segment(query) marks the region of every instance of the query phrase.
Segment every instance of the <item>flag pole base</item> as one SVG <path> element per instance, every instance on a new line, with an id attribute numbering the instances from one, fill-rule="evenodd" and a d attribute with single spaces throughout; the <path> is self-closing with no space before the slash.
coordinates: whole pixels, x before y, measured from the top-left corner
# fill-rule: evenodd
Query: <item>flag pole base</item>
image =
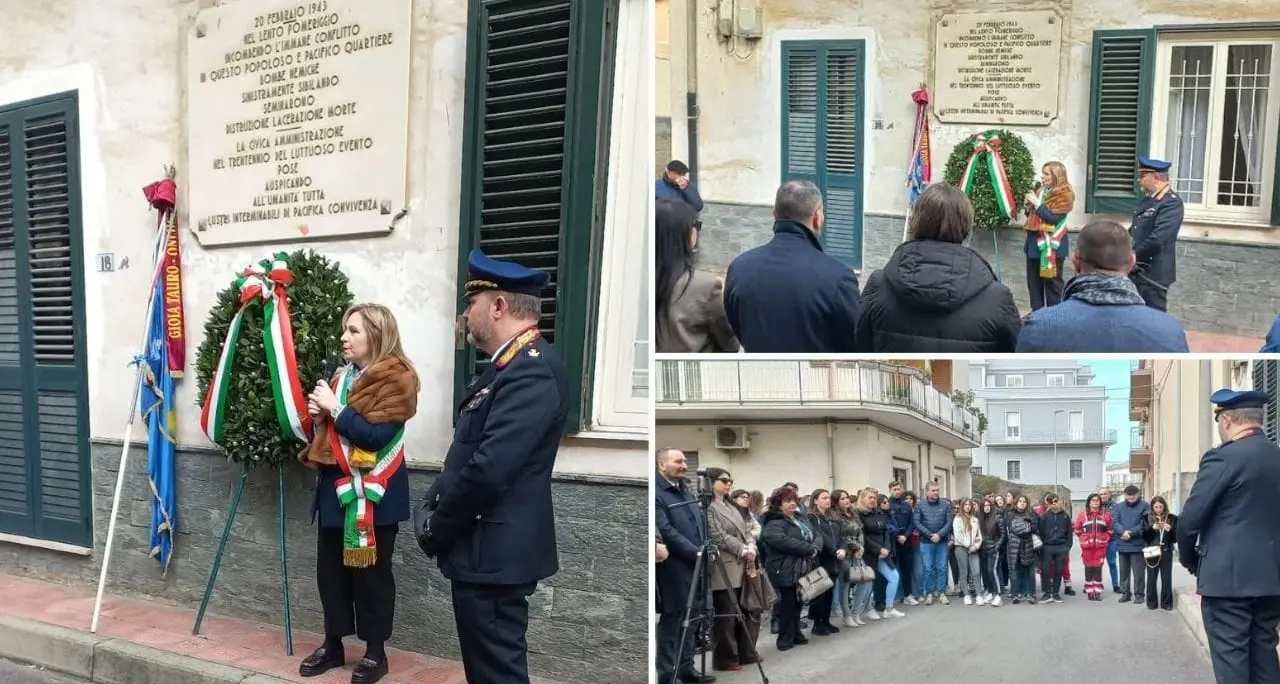
<path id="1" fill-rule="evenodd" d="M 291 625 L 290 587 L 288 575 L 286 537 L 286 518 L 284 488 L 284 464 L 277 465 L 278 481 L 279 528 L 279 547 L 280 569 L 283 591 L 283 623 L 285 638 L 286 656 L 294 656 L 294 648 Z"/>
<path id="2" fill-rule="evenodd" d="M 219 570 L 225 548 L 227 544 L 246 483 L 249 471 L 246 465 L 242 470 L 241 476 L 234 494 L 232 502 L 213 562 L 201 604 L 193 628 L 192 635 L 198 635 L 209 603 Z"/>

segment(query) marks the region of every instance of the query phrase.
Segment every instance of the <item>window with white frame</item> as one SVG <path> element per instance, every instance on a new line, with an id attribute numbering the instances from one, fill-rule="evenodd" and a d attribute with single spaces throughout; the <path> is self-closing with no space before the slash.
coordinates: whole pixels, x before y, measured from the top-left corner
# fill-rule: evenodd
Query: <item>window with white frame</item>
<path id="1" fill-rule="evenodd" d="M 1069 479 L 1083 479 L 1083 459 L 1069 459 Z"/>
<path id="2" fill-rule="evenodd" d="M 1064 387 L 1066 383 L 1065 382 L 1066 376 L 1063 374 L 1049 374 L 1047 377 L 1047 387 Z"/>
<path id="3" fill-rule="evenodd" d="M 976 475 L 983 475 L 983 468 L 979 466 L 972 466 L 970 469 L 971 474 Z"/>
<path id="4" fill-rule="evenodd" d="M 1184 201 L 1188 217 L 1210 220 L 1237 220 L 1266 223 L 1272 209 L 1280 102 L 1274 95 L 1280 76 L 1280 34 L 1191 34 L 1170 38 L 1161 36 L 1157 44 L 1151 142 L 1153 155 L 1173 162 L 1170 172 L 1173 188 Z"/>
<path id="5" fill-rule="evenodd" d="M 1020 441 L 1021 437 L 1020 412 L 1007 412 L 1005 423 L 1006 433 L 1005 435 L 1006 441 Z"/>
<path id="6" fill-rule="evenodd" d="M 1005 375 L 1005 386 L 1009 388 L 1019 388 L 1024 387 L 1024 379 L 1022 375 Z"/>
<path id="7" fill-rule="evenodd" d="M 1013 481 L 1017 481 L 1021 479 L 1021 462 L 1018 460 L 1011 460 L 1006 462 L 1006 479 Z"/>

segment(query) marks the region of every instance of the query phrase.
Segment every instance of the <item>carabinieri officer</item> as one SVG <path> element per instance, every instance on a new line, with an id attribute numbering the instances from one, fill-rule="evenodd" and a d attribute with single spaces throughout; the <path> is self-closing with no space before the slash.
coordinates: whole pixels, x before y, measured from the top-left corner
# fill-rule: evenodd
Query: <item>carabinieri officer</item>
<path id="1" fill-rule="evenodd" d="M 1196 576 L 1204 627 L 1218 684 L 1280 683 L 1280 660 L 1277 656 L 1277 627 L 1280 623 L 1280 508 L 1274 501 L 1280 489 L 1280 448 L 1263 433 L 1264 407 L 1273 399 L 1264 392 L 1221 389 L 1211 395 L 1221 445 L 1204 453 L 1189 497 L 1181 511 L 1177 533 L 1180 563 Z"/>
<path id="2" fill-rule="evenodd" d="M 559 572 L 551 488 L 552 472 L 569 409 L 568 381 L 557 352 L 539 333 L 540 296 L 549 279 L 545 273 L 493 259 L 474 249 L 470 254 L 464 316 L 469 339 L 492 360 L 459 405 L 453 440 L 440 473 L 414 516 L 416 537 L 425 554 L 436 556 L 443 575 L 451 581 L 453 607 L 466 677 L 469 684 L 528 684 L 527 644 L 528 600 L 538 582 Z"/>
<path id="3" fill-rule="evenodd" d="M 1147 306 L 1166 312 L 1168 288 L 1176 281 L 1176 244 L 1184 215 L 1183 201 L 1171 188 L 1169 178 L 1170 162 L 1139 156 L 1139 184 L 1146 193 L 1134 214 L 1130 230 L 1136 261 L 1135 267 L 1130 276 Z"/>

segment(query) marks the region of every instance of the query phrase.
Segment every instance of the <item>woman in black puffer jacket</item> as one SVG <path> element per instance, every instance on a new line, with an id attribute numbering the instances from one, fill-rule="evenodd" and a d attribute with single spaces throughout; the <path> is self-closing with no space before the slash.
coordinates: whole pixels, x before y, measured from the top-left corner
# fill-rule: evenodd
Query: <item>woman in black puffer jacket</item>
<path id="1" fill-rule="evenodd" d="M 911 240 L 900 245 L 882 270 L 872 272 L 861 295 L 855 347 L 858 353 L 1013 353 L 1023 324 L 1009 288 L 997 281 L 991 266 L 978 254 L 963 243 L 973 228 L 973 211 L 968 199 L 959 189 L 941 182 L 928 186 L 916 201 L 909 223 Z"/>
<path id="2" fill-rule="evenodd" d="M 768 500 L 768 508 L 763 517 L 762 544 L 764 548 L 765 568 L 771 584 L 778 589 L 778 622 L 777 649 L 783 651 L 809 642 L 800 630 L 801 603 L 797 590 L 800 579 L 811 570 L 824 546 L 822 537 L 814 533 L 806 518 L 797 514 L 797 496 L 795 490 L 785 487 L 775 490 Z"/>
<path id="3" fill-rule="evenodd" d="M 886 502 L 887 498 L 877 494 L 872 490 L 864 490 L 862 494 L 859 509 L 864 531 L 864 560 L 875 569 L 877 574 L 874 583 L 875 611 L 867 613 L 865 617 L 872 620 L 906 617 L 894 608 L 899 579 L 896 563 L 892 553 L 893 546 L 887 518 L 879 505 Z"/>

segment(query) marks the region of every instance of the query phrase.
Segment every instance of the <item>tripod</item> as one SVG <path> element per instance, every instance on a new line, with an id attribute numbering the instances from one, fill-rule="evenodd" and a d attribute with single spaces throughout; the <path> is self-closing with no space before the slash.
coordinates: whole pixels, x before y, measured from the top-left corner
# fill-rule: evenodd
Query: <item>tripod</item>
<path id="1" fill-rule="evenodd" d="M 697 498 L 672 507 L 677 508 L 690 505 L 698 505 L 702 511 L 701 527 L 702 539 L 706 540 L 700 547 L 694 567 L 694 580 L 687 598 L 670 684 L 678 684 L 681 659 L 691 631 L 713 626 L 715 618 L 734 617 L 738 627 L 747 632 L 746 621 L 738 598 L 722 562 L 718 559 L 710 560 L 716 553 L 709 527 L 708 510 L 714 495 L 706 480 L 706 472 L 700 468 L 697 472 L 699 482 Z M 711 566 L 713 562 L 732 602 L 733 613 L 716 614 L 712 599 Z M 762 684 L 770 684 L 765 672 L 755 644 L 750 645 Z M 703 650 L 700 655 L 702 673 L 707 674 L 707 654 L 714 646 Z M 695 611 L 695 599 L 701 591 L 703 605 Z"/>

